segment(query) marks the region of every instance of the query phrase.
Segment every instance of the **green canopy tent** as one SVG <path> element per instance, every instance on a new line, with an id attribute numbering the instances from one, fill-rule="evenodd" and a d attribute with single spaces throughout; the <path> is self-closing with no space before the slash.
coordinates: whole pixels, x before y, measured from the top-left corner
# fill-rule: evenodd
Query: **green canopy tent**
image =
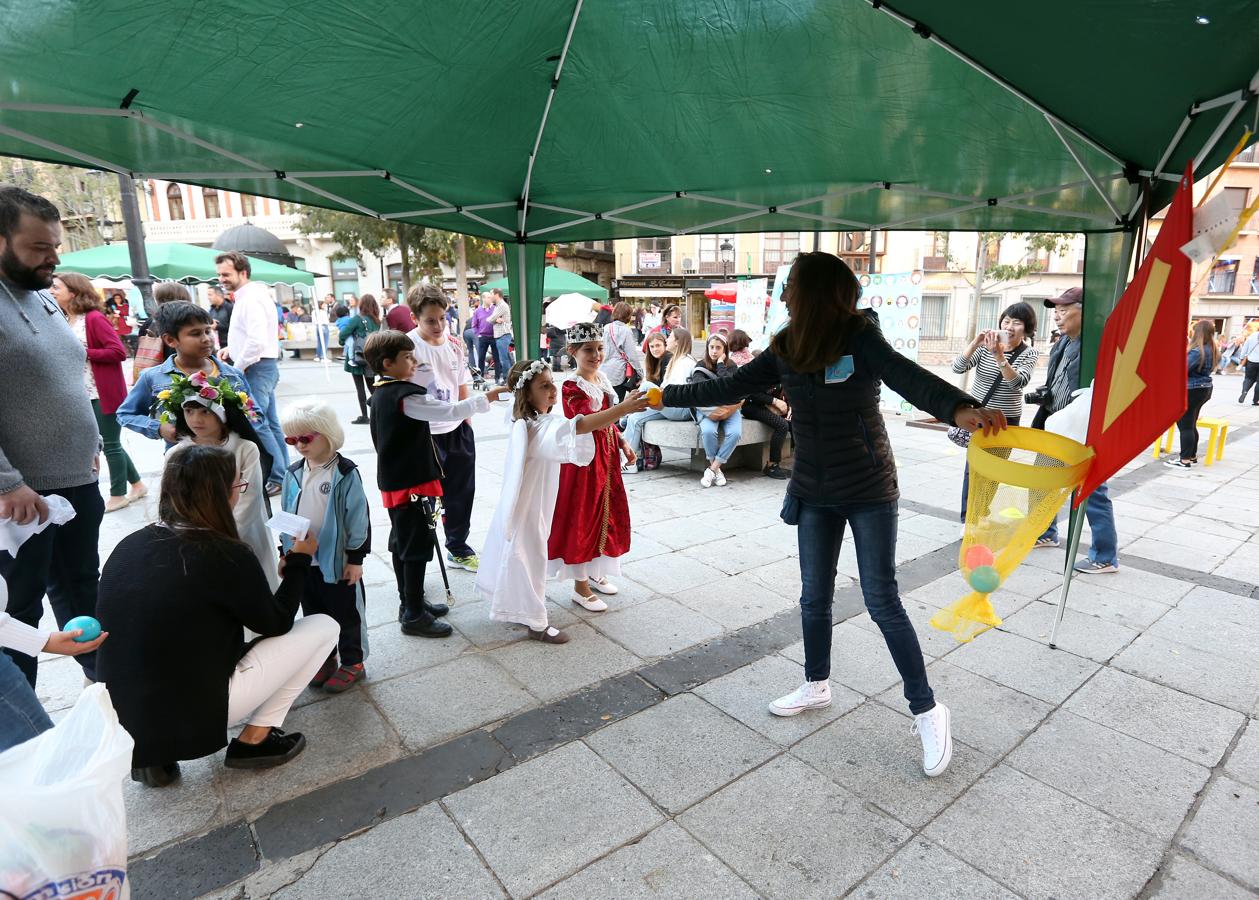
<path id="1" fill-rule="evenodd" d="M 598 284 L 573 273 L 551 266 L 545 266 L 543 276 L 542 297 L 555 297 L 569 293 L 577 293 L 595 300 L 607 300 L 610 293 Z M 506 296 L 512 296 L 509 284 L 510 278 L 501 278 L 481 285 L 482 292 L 499 288 Z"/>
<path id="2" fill-rule="evenodd" d="M 215 259 L 221 251 L 180 243 L 146 243 L 145 248 L 152 277 L 158 280 L 191 282 L 217 282 Z M 58 270 L 77 272 L 92 278 L 127 279 L 132 278 L 132 267 L 127 245 L 115 243 L 63 255 Z M 248 257 L 251 264 L 251 279 L 268 284 L 306 285 L 314 287 L 314 275 L 309 272 L 254 258 Z"/>

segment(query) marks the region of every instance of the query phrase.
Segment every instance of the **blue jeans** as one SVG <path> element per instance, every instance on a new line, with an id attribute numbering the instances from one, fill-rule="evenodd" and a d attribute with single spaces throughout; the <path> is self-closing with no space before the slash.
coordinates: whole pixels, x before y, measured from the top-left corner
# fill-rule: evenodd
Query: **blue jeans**
<path id="1" fill-rule="evenodd" d="M 316 360 L 322 360 L 327 356 L 328 340 L 328 326 L 324 325 L 316 325 L 314 328 L 316 344 L 315 353 Z"/>
<path id="2" fill-rule="evenodd" d="M 501 384 L 506 384 L 508 373 L 512 365 L 512 356 L 510 347 L 513 338 L 510 333 L 494 339 L 494 350 L 497 381 Z"/>
<path id="3" fill-rule="evenodd" d="M 491 347 L 495 345 L 495 339 L 491 336 L 477 335 L 477 368 L 483 378 L 487 377 L 486 358 L 487 353 Z M 498 362 L 496 357 L 495 362 L 497 367 Z M 497 350 L 494 355 L 497 357 Z"/>
<path id="4" fill-rule="evenodd" d="M 659 410 L 648 409 L 628 416 L 624 437 L 637 454 L 641 455 L 643 430 L 646 423 L 653 420 L 664 419 L 675 421 L 687 421 L 693 417 L 690 408 L 664 408 Z"/>
<path id="5" fill-rule="evenodd" d="M 736 411 L 722 422 L 714 421 L 697 411 L 701 439 L 707 459 L 711 462 L 722 464 L 729 460 L 741 437 L 743 417 L 741 411 Z M 720 428 L 721 434 L 720 441 L 718 434 Z"/>
<path id="6" fill-rule="evenodd" d="M 1117 547 L 1117 534 L 1112 502 L 1108 495 L 1108 485 L 1102 482 L 1085 501 L 1085 512 L 1092 534 L 1092 544 L 1087 558 L 1092 562 L 1118 566 Z M 1058 513 L 1055 513 L 1055 519 L 1041 537 L 1058 540 Z"/>
<path id="7" fill-rule="evenodd" d="M 279 380 L 279 367 L 276 359 L 261 359 L 250 367 L 245 373 L 254 400 L 262 419 L 256 429 L 259 438 L 272 458 L 271 471 L 266 475 L 268 483 L 282 484 L 288 464 L 288 454 L 283 432 L 280 424 L 275 393 Z"/>
<path id="8" fill-rule="evenodd" d="M 801 616 L 805 655 L 805 676 L 810 682 L 829 679 L 832 632 L 832 612 L 837 566 L 846 525 L 851 525 L 864 601 L 872 619 L 879 628 L 903 682 L 904 695 L 913 715 L 931 710 L 935 704 L 918 638 L 900 600 L 895 574 L 895 550 L 898 522 L 897 502 L 817 507 L 788 494 L 783 509 L 783 521 L 797 525 L 802 587 Z"/>
<path id="9" fill-rule="evenodd" d="M 51 721 L 39 702 L 33 688 L 25 675 L 8 655 L 0 652 L 0 753 L 14 747 L 52 727 Z"/>

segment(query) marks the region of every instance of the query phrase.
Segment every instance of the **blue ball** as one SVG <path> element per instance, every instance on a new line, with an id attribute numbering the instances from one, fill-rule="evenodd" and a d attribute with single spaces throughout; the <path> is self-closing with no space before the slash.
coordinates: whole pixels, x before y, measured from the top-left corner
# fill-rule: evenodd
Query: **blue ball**
<path id="1" fill-rule="evenodd" d="M 71 631 L 82 628 L 82 634 L 74 639 L 75 642 L 84 643 L 92 641 L 100 636 L 102 628 L 98 620 L 90 616 L 78 616 L 68 621 L 65 625 L 64 630 Z"/>
<path id="2" fill-rule="evenodd" d="M 969 575 L 969 583 L 974 590 L 982 594 L 990 594 L 998 588 L 1001 580 L 998 571 L 992 566 L 986 565 L 975 568 Z"/>

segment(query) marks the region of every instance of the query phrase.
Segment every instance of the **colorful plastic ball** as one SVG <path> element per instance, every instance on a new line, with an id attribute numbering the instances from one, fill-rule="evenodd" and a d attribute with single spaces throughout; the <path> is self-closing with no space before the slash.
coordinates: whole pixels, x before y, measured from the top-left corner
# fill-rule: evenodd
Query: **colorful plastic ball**
<path id="1" fill-rule="evenodd" d="M 983 594 L 990 594 L 1000 586 L 1000 576 L 996 569 L 989 565 L 976 567 L 970 574 L 968 579 L 971 586 L 976 592 Z"/>
<path id="2" fill-rule="evenodd" d="M 995 557 L 993 553 L 987 546 L 980 544 L 976 544 L 969 547 L 966 551 L 964 557 L 965 566 L 968 570 L 972 570 L 986 566 L 991 567 L 995 561 Z"/>
<path id="3" fill-rule="evenodd" d="M 73 639 L 75 642 L 84 643 L 92 641 L 100 636 L 102 628 L 98 620 L 90 616 L 79 616 L 67 621 L 63 630 L 70 631 L 81 629 L 83 633 Z"/>

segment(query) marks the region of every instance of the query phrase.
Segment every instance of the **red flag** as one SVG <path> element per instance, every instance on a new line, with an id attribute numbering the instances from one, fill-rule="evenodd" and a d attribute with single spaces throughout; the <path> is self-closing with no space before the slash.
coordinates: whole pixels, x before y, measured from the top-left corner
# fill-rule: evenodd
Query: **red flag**
<path id="1" fill-rule="evenodd" d="M 1191 262 L 1180 249 L 1193 238 L 1192 161 L 1186 170 L 1168 214 L 1147 257 L 1106 322 L 1099 351 L 1093 391 L 1088 440 L 1096 455 L 1077 498 L 1076 506 L 1099 485 L 1151 445 L 1187 409 L 1187 352 L 1186 329 L 1189 318 Z"/>

